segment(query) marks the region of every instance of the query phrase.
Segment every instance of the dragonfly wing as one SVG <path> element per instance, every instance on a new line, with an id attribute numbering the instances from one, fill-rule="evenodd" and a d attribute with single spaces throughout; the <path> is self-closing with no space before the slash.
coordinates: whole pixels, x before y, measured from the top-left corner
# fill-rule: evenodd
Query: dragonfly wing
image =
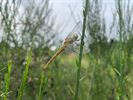
<path id="1" fill-rule="evenodd" d="M 78 22 L 69 33 L 67 37 L 65 38 L 70 38 L 71 37 L 75 34 L 77 34 L 81 33 L 82 29 L 82 25 L 81 22 Z"/>
<path id="2" fill-rule="evenodd" d="M 81 32 L 82 32 L 82 24 L 81 23 L 77 23 L 74 27 L 70 32 L 66 38 L 65 40 L 69 40 L 68 41 L 72 39 L 74 35 L 74 34 L 78 35 L 78 39 L 66 48 L 67 50 L 66 51 L 70 53 L 70 51 L 73 51 L 79 54 L 80 48 Z M 89 44 L 87 40 L 86 42 L 86 39 L 84 39 L 85 43 L 84 44 L 83 52 L 84 54 L 90 51 L 88 47 Z"/>
<path id="3" fill-rule="evenodd" d="M 79 55 L 80 49 L 80 42 L 78 43 L 74 42 L 74 43 L 68 46 L 67 47 L 65 50 L 65 52 L 69 53 L 73 53 L 77 55 Z M 87 46 L 84 45 L 83 52 L 83 54 L 85 54 L 89 52 L 90 51 L 88 47 L 87 49 Z"/>

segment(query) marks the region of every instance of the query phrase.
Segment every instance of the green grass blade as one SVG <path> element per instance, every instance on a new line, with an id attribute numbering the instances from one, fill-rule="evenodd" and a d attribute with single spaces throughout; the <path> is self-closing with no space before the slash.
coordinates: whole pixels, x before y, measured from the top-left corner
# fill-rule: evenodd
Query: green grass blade
<path id="1" fill-rule="evenodd" d="M 10 80 L 11 68 L 12 64 L 11 59 L 8 63 L 8 71 L 5 75 L 5 91 L 4 100 L 7 100 L 8 91 L 9 91 Z"/>
<path id="2" fill-rule="evenodd" d="M 81 39 L 80 48 L 79 60 L 77 68 L 77 73 L 76 86 L 75 93 L 74 100 L 78 100 L 79 86 L 80 76 L 81 64 L 83 51 L 84 41 L 85 33 L 86 25 L 86 21 L 88 6 L 88 0 L 86 0 L 85 6 L 85 10 L 84 8 L 83 13 L 84 17 L 83 22 L 83 26 Z"/>
<path id="3" fill-rule="evenodd" d="M 39 92 L 38 97 L 37 99 L 40 100 L 42 100 L 43 91 L 42 91 L 44 84 L 45 79 L 44 74 L 43 72 L 41 75 L 41 83 L 39 88 Z"/>
<path id="4" fill-rule="evenodd" d="M 26 59 L 26 66 L 24 72 L 23 77 L 20 88 L 18 92 L 18 100 L 22 100 L 23 94 L 25 88 L 28 75 L 29 65 L 31 61 L 31 49 L 30 52 L 29 51 Z"/>

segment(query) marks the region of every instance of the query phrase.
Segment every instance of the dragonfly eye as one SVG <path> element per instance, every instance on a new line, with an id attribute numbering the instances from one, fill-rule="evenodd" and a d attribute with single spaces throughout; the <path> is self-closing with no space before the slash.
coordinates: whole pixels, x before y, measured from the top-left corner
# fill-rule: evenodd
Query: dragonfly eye
<path id="1" fill-rule="evenodd" d="M 78 39 L 78 35 L 76 34 L 74 34 L 73 37 L 76 41 Z"/>

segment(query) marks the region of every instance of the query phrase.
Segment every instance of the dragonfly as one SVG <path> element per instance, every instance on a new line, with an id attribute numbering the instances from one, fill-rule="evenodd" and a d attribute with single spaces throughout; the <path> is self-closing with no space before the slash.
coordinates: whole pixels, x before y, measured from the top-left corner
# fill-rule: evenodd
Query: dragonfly
<path id="1" fill-rule="evenodd" d="M 64 41 L 62 46 L 60 48 L 51 58 L 46 64 L 44 67 L 44 69 L 47 69 L 50 63 L 60 54 L 70 45 L 77 41 L 79 41 L 78 36 L 79 35 L 75 34 L 71 37 L 66 37 Z"/>
<path id="2" fill-rule="evenodd" d="M 73 33 L 75 32 L 70 32 L 70 33 L 64 40 L 62 45 L 58 51 L 57 49 L 57 51 L 50 59 L 43 67 L 45 69 L 47 69 L 51 62 L 58 56 L 67 48 L 71 45 L 72 45 L 78 41 L 80 40 L 79 34 Z M 77 30 L 76 26 L 77 27 L 76 25 L 73 29 L 73 30 L 76 29 Z"/>

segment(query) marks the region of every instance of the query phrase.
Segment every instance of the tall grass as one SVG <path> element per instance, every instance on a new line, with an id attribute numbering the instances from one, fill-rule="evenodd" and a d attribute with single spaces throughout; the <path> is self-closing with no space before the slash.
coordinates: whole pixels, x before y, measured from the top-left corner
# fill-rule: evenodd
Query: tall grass
<path id="1" fill-rule="evenodd" d="M 120 52 L 119 53 L 119 71 L 120 73 L 118 78 L 119 78 L 118 82 L 119 80 L 120 93 L 120 95 L 119 98 L 120 96 L 119 100 L 124 100 L 124 79 L 123 72 L 124 68 L 122 58 L 122 46 L 123 32 L 123 16 L 122 18 L 123 15 L 121 6 L 122 4 L 120 3 L 123 3 L 119 0 L 118 1 L 118 9 L 119 23 L 119 40 L 120 38 L 119 48 Z"/>
<path id="2" fill-rule="evenodd" d="M 82 33 L 80 47 L 79 60 L 77 63 L 77 73 L 76 86 L 75 93 L 74 100 L 78 100 L 79 89 L 80 75 L 81 67 L 82 57 L 83 51 L 84 41 L 86 26 L 86 20 L 87 16 L 88 4 L 88 0 L 86 0 L 85 3 L 85 9 L 83 9 L 83 24 Z"/>
<path id="3" fill-rule="evenodd" d="M 10 80 L 11 68 L 12 64 L 11 59 L 8 63 L 8 71 L 5 75 L 5 91 L 4 100 L 7 100 L 7 98 L 9 90 Z"/>
<path id="4" fill-rule="evenodd" d="M 31 60 L 31 49 L 27 54 L 26 63 L 26 67 L 23 63 L 23 57 L 25 54 L 26 49 L 22 47 L 27 47 L 28 42 L 30 47 L 30 42 L 23 40 L 19 47 L 14 43 L 19 43 L 15 37 L 15 36 L 12 37 L 17 31 L 16 30 L 18 26 L 14 22 L 15 21 L 14 17 L 11 18 L 7 16 L 10 15 L 10 8 L 8 1 L 10 0 L 6 0 L 7 3 L 4 5 L 7 7 L 2 7 L 0 2 L 0 13 L 2 16 L 2 21 L 3 31 L 5 35 L 5 40 L 2 42 L 0 42 L 0 49 L 1 47 L 0 54 L 0 97 L 5 100 L 10 99 L 15 100 L 16 98 L 20 100 L 24 99 L 29 100 L 33 99 L 42 100 L 45 98 L 48 100 L 72 100 L 70 99 L 79 100 L 77 99 L 86 100 L 132 100 L 133 96 L 133 87 L 132 89 L 133 83 L 132 73 L 133 55 L 133 47 L 132 45 L 133 41 L 132 30 L 133 30 L 132 26 L 132 22 L 131 15 L 124 12 L 123 8 L 125 7 L 122 3 L 123 0 L 116 0 L 117 10 L 115 17 L 117 17 L 116 24 L 115 28 L 117 28 L 117 32 L 119 36 L 119 39 L 113 42 L 108 42 L 106 37 L 104 36 L 106 28 L 104 25 L 104 20 L 101 20 L 102 16 L 100 14 L 101 10 L 99 4 L 100 0 L 85 0 L 85 6 L 83 10 L 83 25 L 81 41 L 80 46 L 80 52 L 76 67 L 77 66 L 76 75 L 74 69 L 74 62 L 77 57 L 76 55 L 73 59 L 70 55 L 63 54 L 65 55 L 59 57 L 61 58 L 54 63 L 56 64 L 51 64 L 51 69 L 44 73 L 40 66 L 44 63 L 45 58 L 50 49 L 46 48 L 42 48 L 45 43 L 39 38 L 40 42 L 38 40 L 37 44 L 41 43 L 39 47 L 36 47 L 33 43 L 37 41 L 31 38 L 32 41 L 34 60 L 32 64 L 30 64 Z M 19 33 L 24 33 L 23 36 L 27 39 L 30 37 L 25 35 L 27 33 L 31 34 L 37 31 L 43 29 L 39 27 L 45 26 L 45 21 L 42 14 L 42 16 L 38 23 L 35 21 L 36 24 L 28 24 L 22 26 L 26 27 Z M 86 25 L 86 20 L 88 21 L 87 26 L 88 30 L 88 35 L 90 35 L 92 39 L 92 43 L 93 44 L 89 45 L 90 49 L 89 55 L 83 56 L 84 41 Z M 27 20 L 32 22 L 32 18 L 30 19 L 28 15 L 34 14 L 31 9 L 30 12 L 27 16 Z M 130 33 L 130 39 L 125 39 L 123 35 L 128 35 L 126 34 Z M 12 59 L 8 63 L 8 51 L 10 51 L 10 56 Z M 39 12 L 44 11 L 44 7 L 48 7 L 44 5 Z M 8 65 L 7 73 L 4 69 L 6 65 Z M 128 14 L 130 20 L 127 21 L 128 17 L 123 17 Z M 15 44 L 15 47 L 10 46 L 11 43 Z M 25 68 L 23 74 L 21 74 L 23 68 Z M 76 80 L 76 88 L 73 81 Z M 7 12 L 1 9 L 8 9 Z M 40 16 L 40 14 L 35 14 L 35 16 Z M 40 5 L 37 5 L 37 8 L 40 8 Z M 31 79 L 27 82 L 28 77 Z M 15 12 L 12 12 L 15 17 Z M 17 93 L 18 86 L 20 87 Z M 13 29 L 13 25 L 16 25 L 14 28 Z M 42 74 L 40 79 L 40 73 Z M 21 79 L 21 83 L 20 83 L 19 79 Z M 29 65 L 30 67 L 30 73 L 29 70 Z M 42 20 L 44 22 L 41 24 Z M 127 68 L 130 66 L 130 69 Z M 21 55 L 21 51 L 23 52 Z M 10 40 L 11 37 L 13 38 Z"/>
<path id="5" fill-rule="evenodd" d="M 42 71 L 41 78 L 41 83 L 39 89 L 38 95 L 37 99 L 40 100 L 44 99 L 43 98 L 43 91 L 45 90 L 41 90 L 45 88 L 43 87 L 47 84 L 43 84 L 45 83 L 45 79 L 44 74 Z"/>
<path id="6" fill-rule="evenodd" d="M 24 71 L 22 80 L 19 91 L 18 92 L 18 98 L 16 99 L 20 100 L 24 100 L 22 99 L 24 91 L 26 84 L 28 76 L 29 66 L 29 65 L 31 61 L 31 48 L 27 55 L 26 62 L 25 70 Z"/>
<path id="7" fill-rule="evenodd" d="M 124 100 L 124 98 L 125 92 L 124 94 L 125 90 L 125 86 L 124 73 L 124 68 L 125 70 L 124 66 L 125 64 L 123 63 L 125 63 L 123 59 L 124 57 L 123 58 L 125 51 L 123 49 L 124 44 L 123 44 L 125 40 L 124 37 L 124 32 L 127 30 L 125 28 L 126 24 L 124 22 L 124 17 L 123 16 L 124 12 L 122 6 L 123 0 L 119 1 L 121 0 L 117 0 L 117 11 L 119 19 L 118 22 L 118 27 L 119 41 L 119 57 L 118 70 L 119 74 L 118 75 L 119 89 L 119 95 L 118 96 L 119 100 Z"/>

